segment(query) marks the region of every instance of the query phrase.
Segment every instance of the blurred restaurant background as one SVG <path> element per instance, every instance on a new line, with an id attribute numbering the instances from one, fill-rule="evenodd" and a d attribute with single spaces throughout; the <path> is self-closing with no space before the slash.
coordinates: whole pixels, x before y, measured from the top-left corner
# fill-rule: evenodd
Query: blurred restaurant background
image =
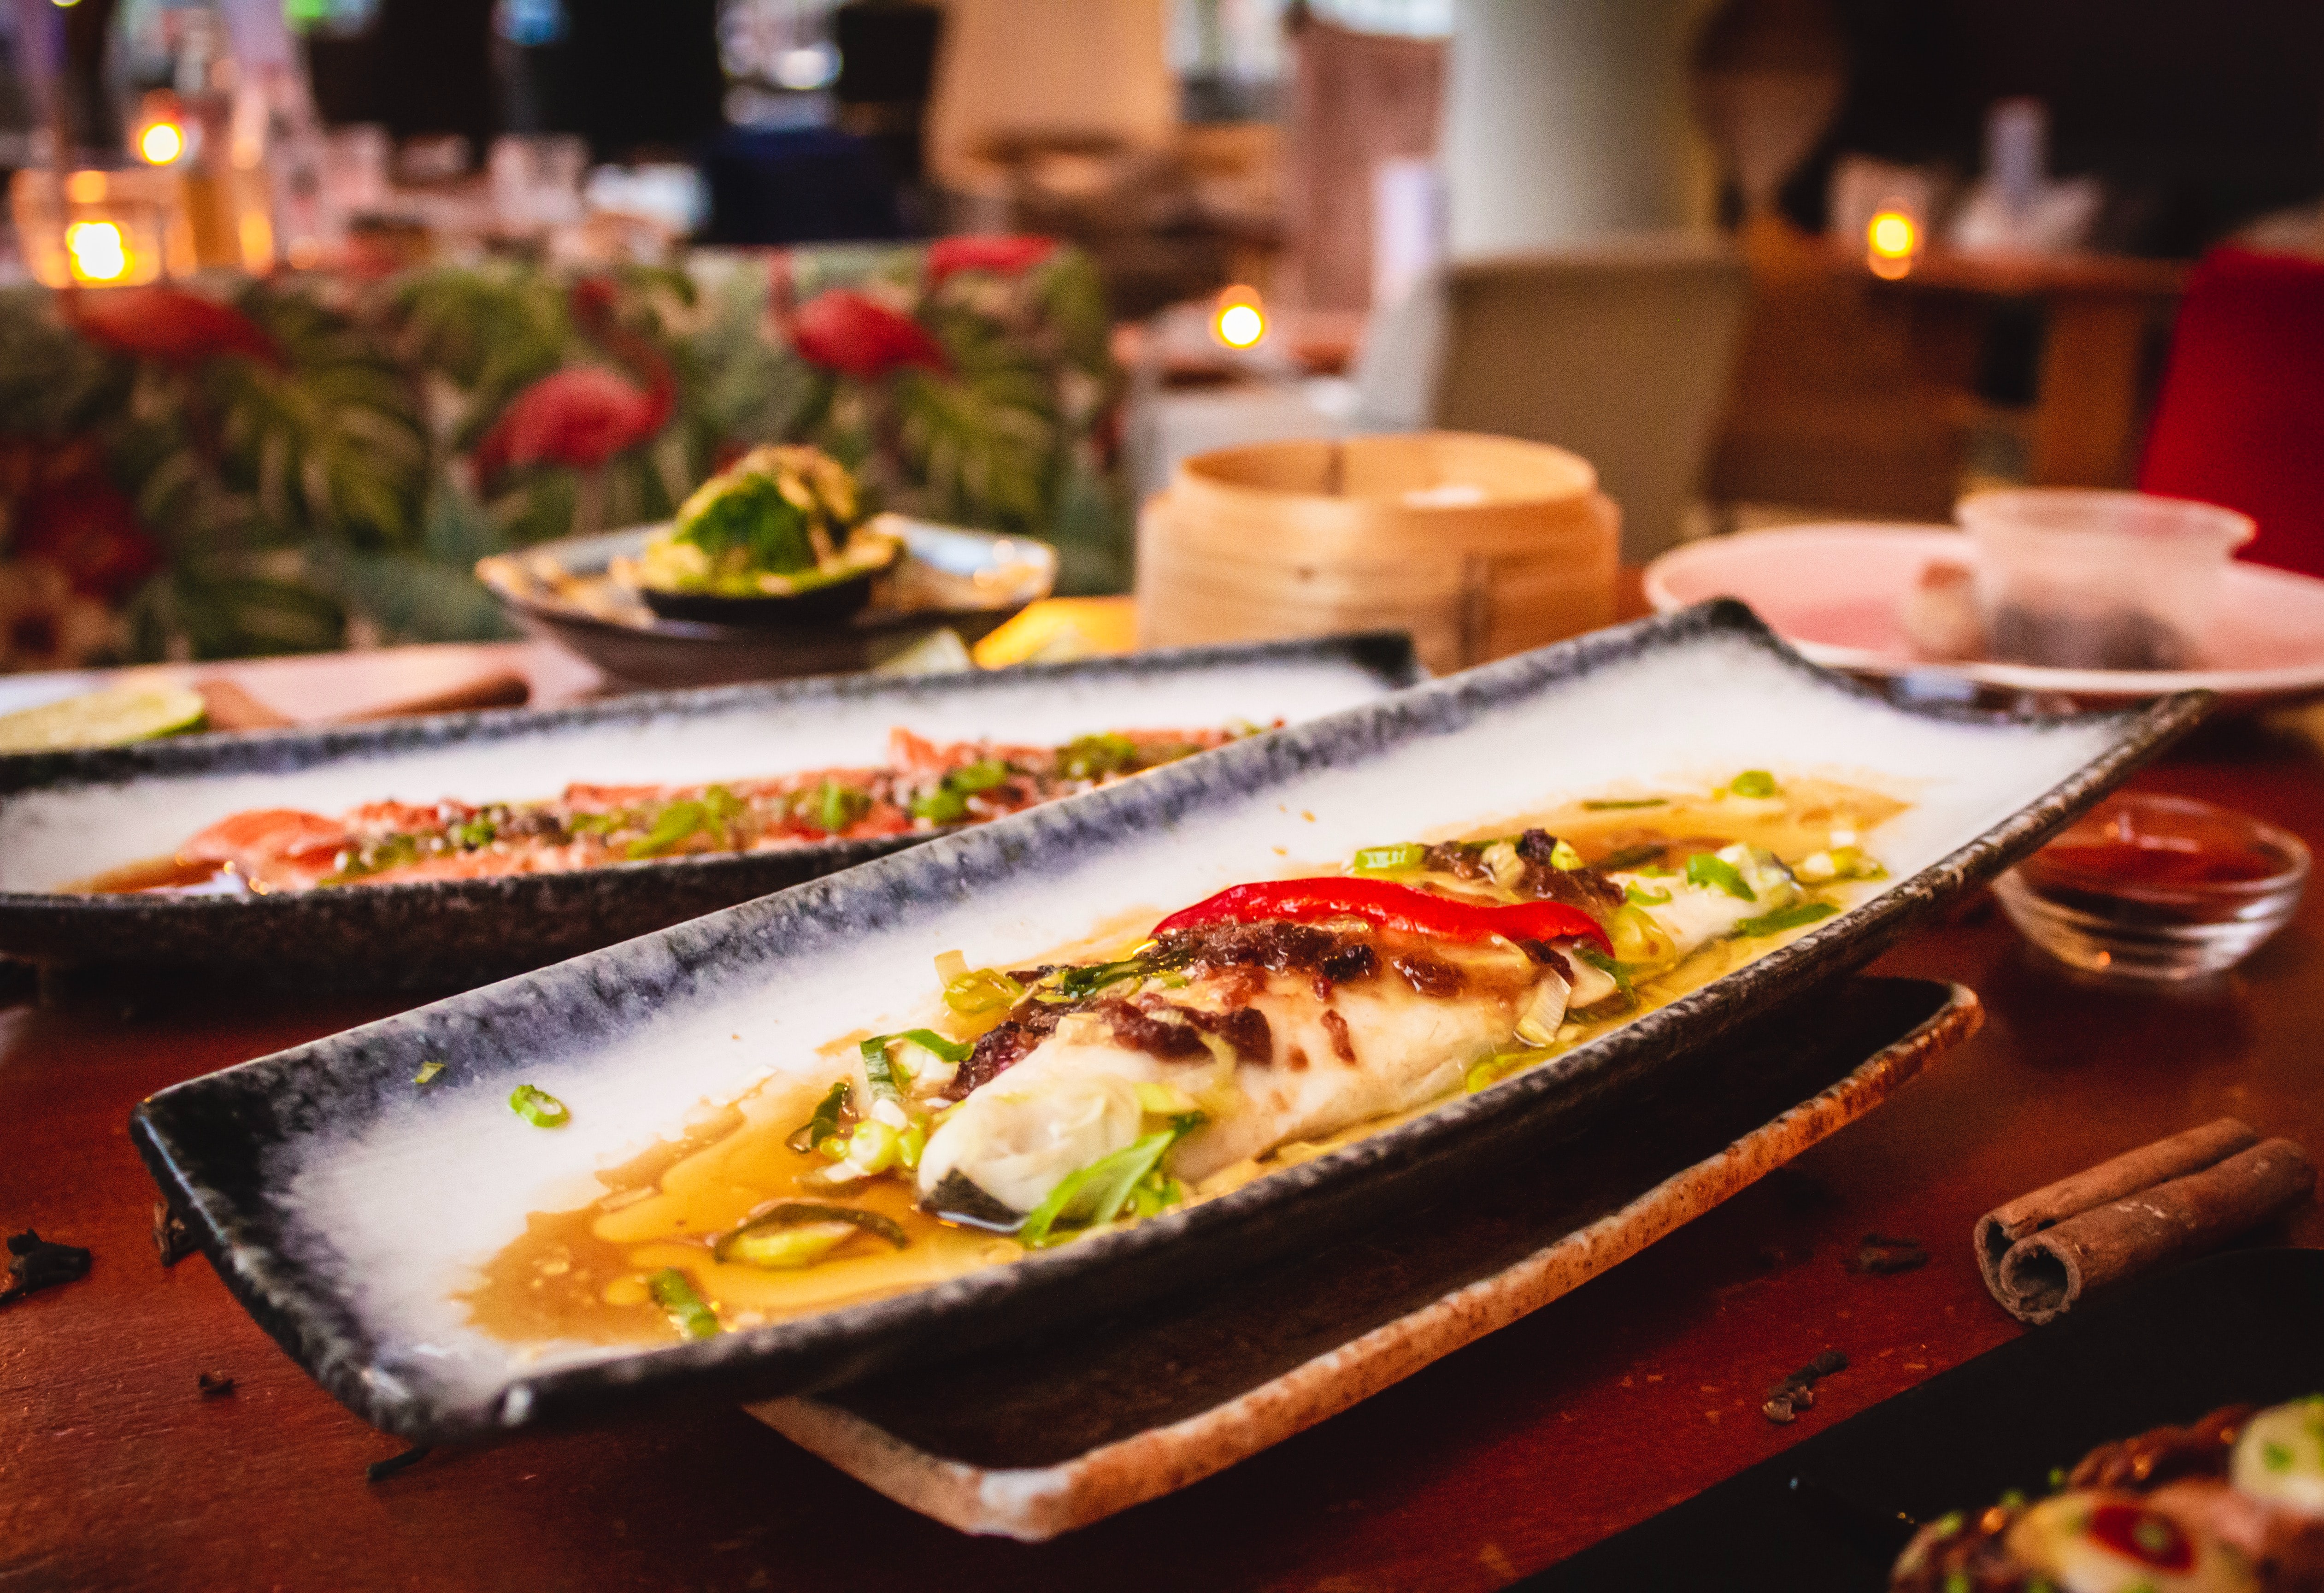
<path id="1" fill-rule="evenodd" d="M 0 13 L 0 162 L 13 172 L 0 299 L 0 669 L 21 671 L 518 636 L 518 621 L 473 570 L 566 538 L 664 521 L 696 486 L 758 442 L 815 441 L 851 466 L 886 509 L 1055 545 L 1058 597 L 1139 596 L 1056 623 L 1031 653 L 1294 632 L 1392 620 L 1444 668 L 1610 620 L 1612 575 L 1686 542 L 1810 521 L 1941 523 L 1964 492 L 2005 485 L 2137 487 L 2227 505 L 2260 521 L 2247 559 L 2324 574 L 2324 10 L 2300 0 L 14 0 Z M 1434 431 L 1550 443 L 1588 460 L 1601 495 L 1519 556 L 1498 542 L 1448 552 L 1435 525 L 1243 515 L 1232 495 L 1372 457 L 1359 443 Z M 496 428 L 553 376 L 595 371 L 595 431 L 549 430 L 513 454 Z M 1450 574 L 1366 585 L 1360 536 L 1416 568 L 1458 554 Z M 1479 618 L 1480 580 L 1544 620 Z M 2236 394 L 2271 393 L 2269 425 L 2236 421 Z"/>

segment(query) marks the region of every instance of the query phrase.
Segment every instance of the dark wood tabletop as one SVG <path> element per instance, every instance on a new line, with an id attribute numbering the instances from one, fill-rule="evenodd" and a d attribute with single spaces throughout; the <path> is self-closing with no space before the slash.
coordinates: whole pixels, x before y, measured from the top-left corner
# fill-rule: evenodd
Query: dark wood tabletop
<path id="1" fill-rule="evenodd" d="M 307 1588 L 1037 1589 L 1250 1588 L 1330 1591 L 1499 1588 L 2020 1332 L 1984 1293 L 1969 1249 L 1972 1219 L 2003 1199 L 2137 1144 L 2229 1113 L 2324 1150 L 2324 900 L 2312 894 L 2297 923 L 2217 989 L 2168 996 L 2080 987 L 2027 951 L 1988 900 L 1883 959 L 1876 970 L 1962 980 L 1986 999 L 1987 1029 L 1884 1107 L 1775 1176 L 1562 1301 L 1251 1461 L 1069 1538 L 1040 1547 L 964 1538 L 887 1502 L 733 1409 L 649 1412 L 602 1430 L 529 1436 L 486 1451 L 439 1452 L 378 1483 L 364 1468 L 401 1449 L 312 1385 L 234 1303 L 201 1258 L 162 1270 L 148 1233 L 154 1192 L 124 1133 L 131 1106 L 164 1085 L 386 1014 L 393 1002 L 97 991 L 0 1013 L 0 1220 L 94 1250 L 90 1276 L 0 1309 L 0 1588 Z M 2248 729 L 2209 732 L 2143 783 L 2235 805 L 2324 844 L 2324 765 L 2304 742 Z M 1780 1429 L 1758 1414 L 1766 1386 L 1829 1348 L 1850 1357 L 1811 1413 Z M 1921 1239 L 1932 1258 L 1917 1272 L 1867 1276 L 1843 1265 L 1868 1232 Z M 2268 1236 L 2324 1247 L 2324 1217 L 2310 1206 Z M 204 1398 L 201 1374 L 232 1377 L 232 1393 Z"/>

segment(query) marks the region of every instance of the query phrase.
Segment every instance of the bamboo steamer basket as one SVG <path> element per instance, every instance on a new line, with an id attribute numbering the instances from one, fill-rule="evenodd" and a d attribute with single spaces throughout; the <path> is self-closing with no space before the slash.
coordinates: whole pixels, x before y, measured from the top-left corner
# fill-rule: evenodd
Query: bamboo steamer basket
<path id="1" fill-rule="evenodd" d="M 1279 442 L 1213 451 L 1187 458 L 1139 516 L 1137 592 L 1140 644 L 1164 646 L 1297 637 L 1384 627 L 1409 632 L 1421 661 L 1434 671 L 1452 671 L 1563 639 L 1614 621 L 1620 512 L 1597 487 L 1595 469 L 1580 456 L 1548 445 L 1474 433 L 1425 433 Z"/>

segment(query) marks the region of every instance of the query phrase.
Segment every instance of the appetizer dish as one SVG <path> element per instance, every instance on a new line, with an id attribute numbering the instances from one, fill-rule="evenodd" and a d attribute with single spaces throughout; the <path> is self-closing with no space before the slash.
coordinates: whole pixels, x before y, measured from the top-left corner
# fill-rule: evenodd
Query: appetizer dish
<path id="1" fill-rule="evenodd" d="M 2014 1494 L 1977 1514 L 1957 1512 L 1921 1528 L 1895 1564 L 1890 1586 L 1899 1593 L 2313 1593 L 2324 1588 L 2324 1394 L 2262 1410 L 2246 1404 L 2223 1408 L 2186 1427 L 2164 1427 L 2095 1449 L 2068 1473 L 2052 1473 L 2058 1491 L 2035 1502 Z"/>
<path id="2" fill-rule="evenodd" d="M 472 1299 L 479 1324 L 503 1338 L 609 1342 L 709 1335 L 922 1285 L 1210 1199 L 1416 1112 L 1541 1064 L 1758 956 L 1840 910 L 1886 871 L 1867 845 L 1904 802 L 1857 786 L 1748 770 L 1712 788 L 1609 794 L 1478 835 L 1366 847 L 1329 872 L 1237 884 L 1131 932 L 1032 967 L 972 968 L 958 950 L 937 959 L 941 994 L 903 1028 L 837 1039 L 847 1070 L 820 1082 L 792 1068 L 733 1106 L 714 1128 L 604 1174 L 605 1194 L 580 1209 L 535 1218 Z M 523 1088 L 510 1104 L 528 1122 L 551 1127 L 589 1107 Z"/>
<path id="3" fill-rule="evenodd" d="M 675 857 L 765 851 L 830 841 L 904 836 L 988 820 L 1215 747 L 1259 727 L 1203 730 L 1105 732 L 1046 748 L 976 740 L 939 746 L 900 727 L 891 730 L 887 766 L 819 770 L 767 778 L 670 786 L 572 783 L 555 800 L 475 804 L 448 798 L 431 803 L 374 801 L 336 817 L 284 807 L 238 811 L 198 833 L 168 859 L 114 871 L 88 883 L 89 892 L 274 893 L 348 885 L 568 872 Z"/>
<path id="4" fill-rule="evenodd" d="M 648 539 L 641 558 L 614 573 L 634 584 L 657 613 L 674 618 L 741 619 L 756 611 L 804 617 L 851 611 L 868 599 L 872 578 L 895 562 L 901 544 L 895 536 L 862 522 L 857 484 L 844 467 L 816 448 L 770 444 L 754 449 L 698 487 L 680 506 L 671 526 Z"/>

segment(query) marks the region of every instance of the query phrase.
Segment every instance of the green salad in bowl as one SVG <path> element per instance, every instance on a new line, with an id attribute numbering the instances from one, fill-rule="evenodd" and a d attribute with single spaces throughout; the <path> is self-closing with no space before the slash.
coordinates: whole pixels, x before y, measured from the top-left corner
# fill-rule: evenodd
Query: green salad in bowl
<path id="1" fill-rule="evenodd" d="M 669 528 L 653 536 L 638 560 L 615 573 L 635 585 L 650 608 L 663 617 L 735 624 L 762 624 L 848 614 L 869 600 L 872 579 L 896 562 L 900 541 L 863 522 L 858 485 L 845 467 L 818 449 L 806 446 L 760 446 L 702 485 L 684 502 Z"/>

